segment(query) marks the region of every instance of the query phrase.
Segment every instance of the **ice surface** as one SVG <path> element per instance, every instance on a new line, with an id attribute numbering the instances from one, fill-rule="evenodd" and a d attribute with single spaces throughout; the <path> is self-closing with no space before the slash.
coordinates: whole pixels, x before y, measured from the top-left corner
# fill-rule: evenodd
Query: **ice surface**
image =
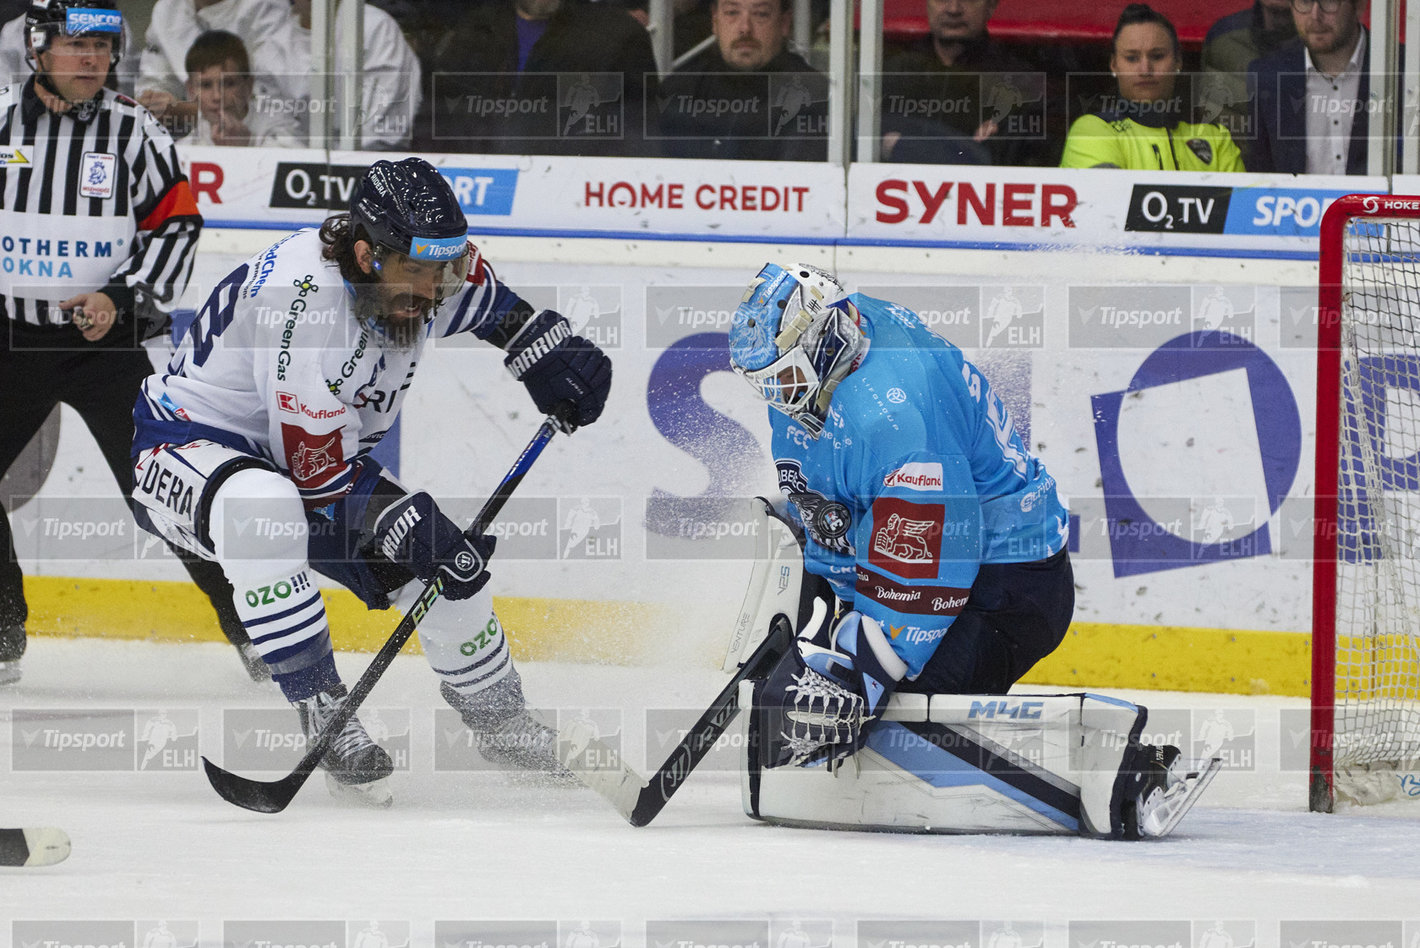
<path id="1" fill-rule="evenodd" d="M 1301 700 L 1139 692 L 1134 699 L 1198 721 L 1219 711 L 1254 728 L 1242 769 L 1225 770 L 1172 839 L 1134 844 L 1060 837 L 908 836 L 790 830 L 754 824 L 741 811 L 737 778 L 725 768 L 696 774 L 651 827 L 631 829 L 591 791 L 516 787 L 501 775 L 434 771 L 436 688 L 423 658 L 401 657 L 381 682 L 368 704 L 408 711 L 410 768 L 392 778 L 397 805 L 387 812 L 358 809 L 330 798 L 318 773 L 282 815 L 241 811 L 219 800 L 198 770 L 23 770 L 37 736 L 22 726 L 37 711 L 132 710 L 135 734 L 161 709 L 178 723 L 198 721 L 201 752 L 221 760 L 223 709 L 285 706 L 273 688 L 248 683 L 227 646 L 37 639 L 24 659 L 24 681 L 0 692 L 0 825 L 51 824 L 67 828 L 75 846 L 69 861 L 47 870 L 0 870 L 0 946 L 55 948 L 80 941 L 37 935 L 46 920 L 132 920 L 137 948 L 165 921 L 169 946 L 251 943 L 240 921 L 343 920 L 351 947 L 373 919 L 400 944 L 448 948 L 530 943 L 528 920 L 550 920 L 562 945 L 591 945 L 571 934 L 588 922 L 605 945 L 674 944 L 672 920 L 704 920 L 685 942 L 703 944 L 718 930 L 739 938 L 736 920 L 753 920 L 774 939 L 801 924 L 808 944 L 852 945 L 892 920 L 978 920 L 982 940 L 1008 919 L 1031 945 L 1077 946 L 1071 934 L 1098 920 L 1188 920 L 1195 936 L 1225 919 L 1236 945 L 1286 945 L 1297 920 L 1389 919 L 1403 925 L 1404 946 L 1420 935 L 1419 802 L 1329 816 L 1306 813 L 1303 774 L 1279 765 L 1284 716 L 1303 708 Z M 715 669 L 611 668 L 543 663 L 522 666 L 529 698 L 545 707 L 621 709 L 629 760 L 643 763 L 645 708 L 703 706 L 724 681 Z M 353 682 L 369 656 L 340 654 L 341 671 Z"/>

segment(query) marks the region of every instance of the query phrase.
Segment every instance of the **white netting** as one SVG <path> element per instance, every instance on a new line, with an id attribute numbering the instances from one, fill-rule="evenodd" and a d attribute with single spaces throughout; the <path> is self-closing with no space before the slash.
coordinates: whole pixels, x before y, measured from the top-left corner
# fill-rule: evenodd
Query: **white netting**
<path id="1" fill-rule="evenodd" d="M 1342 363 L 1336 621 L 1335 723 L 1334 754 L 1337 792 L 1341 798 L 1363 801 L 1387 797 L 1400 790 L 1400 775 L 1415 769 L 1420 756 L 1420 219 L 1354 218 L 1344 233 L 1341 320 Z"/>

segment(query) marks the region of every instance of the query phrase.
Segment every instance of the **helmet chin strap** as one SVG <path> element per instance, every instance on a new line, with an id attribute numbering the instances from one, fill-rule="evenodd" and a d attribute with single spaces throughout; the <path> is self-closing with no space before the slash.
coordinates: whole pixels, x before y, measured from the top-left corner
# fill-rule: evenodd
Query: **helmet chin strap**
<path id="1" fill-rule="evenodd" d="M 48 73 L 36 71 L 36 83 L 42 86 L 46 92 L 58 99 L 69 107 L 66 112 L 78 121 L 87 121 L 97 112 L 99 95 L 77 102 L 70 100 L 57 89 Z"/>

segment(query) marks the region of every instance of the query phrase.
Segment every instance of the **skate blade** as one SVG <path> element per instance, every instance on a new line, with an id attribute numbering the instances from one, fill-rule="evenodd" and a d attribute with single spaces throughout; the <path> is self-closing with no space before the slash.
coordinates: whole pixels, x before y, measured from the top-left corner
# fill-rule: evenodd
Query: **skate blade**
<path id="1" fill-rule="evenodd" d="M 1221 758 L 1215 757 L 1203 762 L 1201 766 L 1186 773 L 1180 782 L 1170 788 L 1161 804 L 1140 821 L 1139 829 L 1141 836 L 1149 838 L 1161 838 L 1169 835 L 1191 808 L 1214 778 L 1221 767 Z"/>
<path id="2" fill-rule="evenodd" d="M 362 784 L 349 784 L 340 782 L 332 774 L 326 773 L 326 785 L 332 797 L 370 808 L 388 808 L 392 806 L 393 799 L 386 777 Z"/>

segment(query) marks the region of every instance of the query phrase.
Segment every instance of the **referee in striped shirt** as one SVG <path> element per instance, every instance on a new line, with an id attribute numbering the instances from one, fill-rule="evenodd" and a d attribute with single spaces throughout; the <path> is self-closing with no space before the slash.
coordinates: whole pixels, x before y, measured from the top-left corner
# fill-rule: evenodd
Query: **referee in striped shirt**
<path id="1" fill-rule="evenodd" d="M 123 19 L 112 0 L 32 0 L 26 15 L 26 36 L 33 77 L 0 77 L 0 136 L 0 476 L 8 470 L 58 402 L 72 406 L 92 432 L 125 498 L 131 495 L 132 408 L 141 383 L 153 370 L 142 341 L 166 329 L 168 311 L 186 287 L 202 221 L 170 136 L 144 108 L 104 86 L 122 48 Z M 10 527 L 0 496 L 0 685 L 19 679 L 19 660 L 25 649 L 28 609 Z M 188 571 L 213 603 L 224 631 L 239 649 L 250 646 L 231 601 L 231 587 L 215 564 L 184 556 Z M 252 650 L 248 673 L 264 678 L 265 668 Z"/>

